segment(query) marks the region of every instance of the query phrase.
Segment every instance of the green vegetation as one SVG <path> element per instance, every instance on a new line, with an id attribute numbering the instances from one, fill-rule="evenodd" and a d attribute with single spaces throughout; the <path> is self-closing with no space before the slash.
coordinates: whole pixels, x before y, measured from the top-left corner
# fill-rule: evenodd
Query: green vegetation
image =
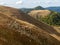
<path id="1" fill-rule="evenodd" d="M 5 9 L 5 13 L 4 11 L 0 11 L 1 12 L 0 15 L 0 45 L 60 45 L 60 40 L 56 40 L 60 38 L 59 37 L 57 38 L 53 37 L 52 34 L 54 34 L 58 36 L 60 34 L 56 31 L 55 30 L 55 29 L 50 26 L 47 25 L 43 23 L 38 21 L 26 14 L 21 11 L 20 11 L 17 9 L 12 8 L 8 7 L 4 7 L 4 8 L 0 8 L 0 9 L 4 10 Z M 37 14 L 36 16 L 38 20 L 38 18 L 41 19 L 43 18 L 40 16 L 40 18 Z M 44 20 L 40 20 L 42 21 Z M 39 13 L 38 12 L 38 14 L 39 14 Z M 45 17 L 45 19 L 46 19 L 46 18 Z M 51 34 L 51 35 L 50 36 L 50 34 Z"/>
<path id="2" fill-rule="evenodd" d="M 36 17 L 39 21 L 42 21 L 50 25 L 60 25 L 60 13 L 54 12 L 52 10 L 51 14 L 48 15 L 44 17 L 40 16 L 40 18 Z"/>

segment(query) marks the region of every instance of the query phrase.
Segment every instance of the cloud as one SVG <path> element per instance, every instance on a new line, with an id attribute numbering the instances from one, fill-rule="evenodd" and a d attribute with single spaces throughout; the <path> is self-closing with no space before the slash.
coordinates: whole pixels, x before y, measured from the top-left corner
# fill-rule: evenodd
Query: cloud
<path id="1" fill-rule="evenodd" d="M 53 4 L 51 5 L 56 4 L 60 3 L 60 1 L 55 0 L 53 1 L 48 1 L 45 3 L 49 4 Z"/>
<path id="2" fill-rule="evenodd" d="M 22 4 L 23 3 L 22 0 L 20 0 L 15 3 L 17 4 Z"/>
<path id="3" fill-rule="evenodd" d="M 4 5 L 6 3 L 4 2 L 0 2 L 0 5 Z"/>

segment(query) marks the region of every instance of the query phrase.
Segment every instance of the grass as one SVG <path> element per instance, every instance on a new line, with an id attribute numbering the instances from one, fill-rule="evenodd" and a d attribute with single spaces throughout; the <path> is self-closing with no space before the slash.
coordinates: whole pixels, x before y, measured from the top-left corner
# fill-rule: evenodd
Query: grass
<path id="1" fill-rule="evenodd" d="M 0 45 L 60 45 L 60 42 L 56 39 L 47 33 L 46 31 L 44 31 L 44 29 L 41 28 L 45 28 L 46 29 L 46 27 L 43 27 L 43 26 L 39 25 L 39 22 L 38 21 L 36 22 L 36 20 L 28 16 L 27 16 L 27 18 L 26 18 L 26 15 L 25 16 L 23 16 L 20 13 L 21 19 L 20 18 L 18 19 L 18 18 L 11 17 L 11 15 L 1 14 L 0 16 L 2 20 L 0 20 Z M 42 23 L 42 25 L 45 25 Z M 24 15 L 24 13 L 22 13 Z M 3 15 L 2 17 L 1 15 Z M 31 19 L 30 21 L 29 19 Z M 47 27 L 49 27 L 47 26 Z M 11 11 L 11 10 L 10 10 Z M 2 21 L 3 20 L 3 21 Z M 29 23 L 28 22 L 29 22 Z M 31 22 L 31 23 L 30 22 Z"/>

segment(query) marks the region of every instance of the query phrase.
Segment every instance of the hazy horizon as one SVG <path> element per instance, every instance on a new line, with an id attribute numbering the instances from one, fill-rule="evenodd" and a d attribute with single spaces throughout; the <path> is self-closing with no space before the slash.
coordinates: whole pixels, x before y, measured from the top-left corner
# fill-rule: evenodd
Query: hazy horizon
<path id="1" fill-rule="evenodd" d="M 41 6 L 45 8 L 46 7 L 51 7 L 56 6 L 54 7 L 60 6 L 60 1 L 58 0 L 53 0 L 55 1 L 49 0 L 43 0 L 45 1 L 41 0 L 0 0 L 0 5 L 12 7 L 17 8 L 33 8 L 37 6 Z"/>

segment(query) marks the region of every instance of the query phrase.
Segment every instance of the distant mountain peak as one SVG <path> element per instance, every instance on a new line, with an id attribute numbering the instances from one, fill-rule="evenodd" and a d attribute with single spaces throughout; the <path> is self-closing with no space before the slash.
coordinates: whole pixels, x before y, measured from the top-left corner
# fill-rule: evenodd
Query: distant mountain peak
<path id="1" fill-rule="evenodd" d="M 38 7 L 34 7 L 37 8 L 44 8 L 40 6 L 36 6 Z"/>
<path id="2" fill-rule="evenodd" d="M 43 7 L 39 6 L 32 8 L 22 8 L 21 10 L 26 13 L 27 13 L 33 10 L 45 10 Z"/>
<path id="3" fill-rule="evenodd" d="M 38 6 L 33 9 L 42 9 L 43 11 L 44 8 L 40 6 Z"/>

